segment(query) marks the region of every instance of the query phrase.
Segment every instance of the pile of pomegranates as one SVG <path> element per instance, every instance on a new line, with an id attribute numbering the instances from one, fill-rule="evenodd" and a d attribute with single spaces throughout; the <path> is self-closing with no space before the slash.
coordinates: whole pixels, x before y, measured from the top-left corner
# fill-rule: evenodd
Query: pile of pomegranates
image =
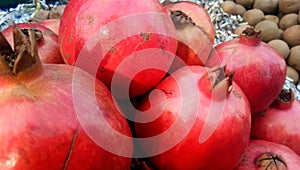
<path id="1" fill-rule="evenodd" d="M 133 170 L 146 169 L 150 170 L 179 169 L 209 169 L 213 170 L 258 169 L 300 169 L 300 150 L 299 101 L 295 100 L 291 90 L 283 90 L 287 67 L 284 58 L 278 52 L 262 41 L 262 32 L 251 27 L 245 28 L 238 38 L 214 45 L 215 29 L 206 10 L 198 4 L 188 1 L 170 2 L 161 3 L 157 0 L 108 0 L 70 0 L 65 7 L 58 25 L 56 20 L 54 32 L 40 23 L 29 23 L 15 24 L 0 33 L 0 169 L 128 169 Z"/>

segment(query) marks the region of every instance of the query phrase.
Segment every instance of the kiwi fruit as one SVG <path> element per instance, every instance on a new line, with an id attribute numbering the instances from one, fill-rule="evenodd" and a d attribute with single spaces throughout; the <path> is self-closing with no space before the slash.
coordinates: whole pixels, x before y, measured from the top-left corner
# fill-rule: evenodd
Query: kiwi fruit
<path id="1" fill-rule="evenodd" d="M 281 54 L 284 59 L 287 59 L 288 55 L 289 55 L 290 51 L 288 44 L 284 41 L 279 39 L 275 39 L 268 42 L 269 47 L 270 46 Z"/>
<path id="2" fill-rule="evenodd" d="M 244 16 L 242 16 L 244 21 L 248 23 L 249 25 L 254 26 L 259 22 L 265 19 L 264 13 L 259 9 L 251 9 L 247 11 L 242 15 Z"/>
<path id="3" fill-rule="evenodd" d="M 290 50 L 290 54 L 287 61 L 289 63 L 287 64 L 291 66 L 298 71 L 300 71 L 300 45 L 299 45 L 292 47 Z"/>
<path id="4" fill-rule="evenodd" d="M 55 7 L 50 10 L 49 18 L 52 19 L 60 19 L 63 13 L 66 6 L 67 5 L 59 5 Z"/>
<path id="5" fill-rule="evenodd" d="M 295 13 L 299 12 L 300 8 L 300 0 L 280 0 L 278 6 L 279 10 L 284 13 Z"/>
<path id="6" fill-rule="evenodd" d="M 299 72 L 298 74 L 297 70 L 290 66 L 287 66 L 287 69 L 286 76 L 292 79 L 294 84 L 298 84 L 297 83 L 299 80 Z"/>
<path id="7" fill-rule="evenodd" d="M 246 8 L 243 6 L 239 4 L 236 4 L 235 7 L 235 13 L 232 14 L 243 16 L 242 15 L 246 12 Z"/>
<path id="8" fill-rule="evenodd" d="M 274 13 L 277 11 L 277 7 L 278 7 L 279 0 L 255 0 L 253 6 L 253 8 L 259 9 L 263 11 L 265 14 L 269 14 Z"/>
<path id="9" fill-rule="evenodd" d="M 298 45 L 300 45 L 300 25 L 294 25 L 289 27 L 284 31 L 283 36 L 283 40 L 287 42 L 291 48 L 292 47 Z"/>
<path id="10" fill-rule="evenodd" d="M 254 1 L 255 0 L 235 0 L 236 3 L 244 6 L 245 8 L 250 9 L 251 8 Z"/>
<path id="11" fill-rule="evenodd" d="M 269 20 L 274 22 L 278 25 L 279 24 L 279 20 L 278 16 L 274 15 L 269 15 L 271 14 L 265 16 L 265 20 Z"/>
<path id="12" fill-rule="evenodd" d="M 51 11 L 42 9 L 40 10 L 34 15 L 34 19 L 43 20 L 49 19 L 49 16 L 50 12 Z"/>
<path id="13" fill-rule="evenodd" d="M 229 14 L 236 15 L 240 15 L 242 16 L 246 11 L 245 7 L 239 4 L 237 4 L 232 1 L 226 1 L 221 4 L 221 9 L 222 7 L 223 11 Z"/>
<path id="14" fill-rule="evenodd" d="M 298 23 L 298 15 L 295 13 L 289 13 L 291 14 L 287 14 L 282 17 L 279 23 L 279 29 L 280 27 L 283 31 L 284 30 L 291 26 L 299 24 Z"/>
<path id="15" fill-rule="evenodd" d="M 263 20 L 256 24 L 254 28 L 256 29 L 254 30 L 261 31 L 262 33 L 262 39 L 264 42 L 268 42 L 274 39 L 276 39 L 280 37 L 278 26 L 277 24 L 271 21 L 267 20 Z"/>

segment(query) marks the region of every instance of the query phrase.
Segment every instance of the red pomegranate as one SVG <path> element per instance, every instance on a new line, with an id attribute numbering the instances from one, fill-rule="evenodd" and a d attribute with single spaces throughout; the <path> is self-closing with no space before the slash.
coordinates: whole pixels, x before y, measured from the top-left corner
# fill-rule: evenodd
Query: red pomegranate
<path id="1" fill-rule="evenodd" d="M 262 112 L 274 101 L 280 92 L 282 88 L 285 81 L 286 73 L 286 64 L 285 60 L 281 57 L 279 53 L 272 48 L 267 44 L 261 41 L 261 32 L 257 32 L 252 28 L 250 27 L 245 29 L 239 38 L 227 41 L 222 43 L 215 46 L 217 53 L 223 64 L 227 66 L 228 71 L 235 71 L 235 81 L 240 87 L 244 92 L 250 102 L 251 108 L 252 113 Z M 215 58 L 209 58 L 213 60 L 208 62 L 211 66 Z M 218 64 L 219 60 L 216 60 L 215 63 Z"/>
<path id="2" fill-rule="evenodd" d="M 71 0 L 67 5 L 61 20 L 59 34 L 60 49 L 64 59 L 69 64 L 78 66 L 97 76 L 109 89 L 113 88 L 112 82 L 114 76 L 118 76 L 116 88 L 120 89 L 117 97 L 127 97 L 127 95 L 119 94 L 129 90 L 125 88 L 130 82 L 129 93 L 130 97 L 141 95 L 147 92 L 163 78 L 170 67 L 174 58 L 174 54 L 176 50 L 177 41 L 175 37 L 175 29 L 173 24 L 166 11 L 158 0 L 131 0 L 127 1 L 121 0 L 112 0 L 108 1 L 98 0 Z"/>
<path id="3" fill-rule="evenodd" d="M 27 34 L 28 29 L 30 28 L 35 30 L 36 40 L 37 42 L 38 54 L 42 63 L 48 63 L 63 64 L 64 62 L 62 57 L 60 53 L 58 41 L 58 35 L 51 30 L 47 28 L 42 25 L 33 23 L 19 23 L 9 27 L 2 31 L 2 33 L 6 38 L 12 47 L 13 45 L 14 47 L 13 40 L 13 27 L 17 27 L 21 28 L 24 33 Z"/>
<path id="4" fill-rule="evenodd" d="M 270 107 L 262 114 L 254 114 L 252 118 L 253 118 L 251 134 L 252 138 L 265 140 L 276 143 L 282 144 L 287 146 L 293 150 L 300 156 L 300 147 L 299 143 L 300 139 L 300 126 L 298 122 L 300 121 L 300 116 L 299 112 L 300 108 L 300 101 L 294 99 L 294 93 L 290 90 L 282 90 L 280 94 Z"/>
<path id="5" fill-rule="evenodd" d="M 165 79 L 150 93 L 149 98 L 144 99 L 139 108 L 142 112 L 136 113 L 136 118 L 135 129 L 137 137 L 143 139 L 140 143 L 140 152 L 144 152 L 148 156 L 147 161 L 153 169 L 231 169 L 237 166 L 248 143 L 250 135 L 251 114 L 249 104 L 245 96 L 239 87 L 232 81 L 233 73 L 224 74 L 223 68 L 214 68 L 208 72 L 206 68 L 199 66 L 190 66 L 188 67 L 183 67 Z"/>
<path id="6" fill-rule="evenodd" d="M 234 170 L 293 170 L 300 169 L 300 159 L 299 155 L 298 155 L 289 148 L 283 145 L 267 141 L 261 140 L 250 140 L 249 144 L 244 154 L 243 158 L 239 164 Z"/>
<path id="7" fill-rule="evenodd" d="M 4 36 L 0 34 L 0 111 L 0 169 L 96 169 L 129 169 L 131 161 L 131 157 L 127 156 L 132 154 L 133 147 L 132 141 L 119 140 L 118 133 L 131 138 L 131 133 L 127 122 L 121 114 L 113 104 L 113 100 L 109 91 L 99 80 L 95 80 L 93 76 L 82 70 L 72 66 L 61 64 L 44 64 L 42 65 L 38 57 L 35 39 L 35 35 L 32 29 L 28 29 L 28 37 L 19 28 L 15 27 L 13 31 L 14 33 L 14 51 L 10 46 Z M 103 147 L 100 142 L 104 142 L 117 151 L 113 152 L 109 147 Z M 102 111 L 96 113 L 94 108 L 98 108 Z M 93 84 L 95 88 L 90 88 Z M 103 119 L 98 119 L 102 115 Z"/>

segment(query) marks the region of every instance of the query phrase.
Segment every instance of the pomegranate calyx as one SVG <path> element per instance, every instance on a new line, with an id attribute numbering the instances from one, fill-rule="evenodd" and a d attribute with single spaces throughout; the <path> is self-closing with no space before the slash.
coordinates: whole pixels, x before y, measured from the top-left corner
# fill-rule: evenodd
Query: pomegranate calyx
<path id="1" fill-rule="evenodd" d="M 241 33 L 247 36 L 254 37 L 258 37 L 262 35 L 261 32 L 262 31 L 257 31 L 253 29 L 255 28 L 251 27 L 248 27 Z"/>
<path id="2" fill-rule="evenodd" d="M 229 95 L 232 90 L 232 85 L 234 74 L 234 72 L 229 72 L 225 73 L 226 67 L 227 66 L 216 66 L 208 71 L 208 73 L 204 75 L 202 79 L 204 80 L 203 86 L 200 87 L 208 87 L 209 87 L 209 92 L 213 97 L 215 99 L 224 99 Z M 209 85 L 207 86 L 207 82 Z"/>
<path id="3" fill-rule="evenodd" d="M 187 25 L 193 25 L 197 26 L 196 25 L 192 19 L 188 15 L 183 12 L 179 10 L 172 10 L 174 11 L 170 11 L 170 16 L 174 24 L 176 29 L 184 28 Z"/>
<path id="4" fill-rule="evenodd" d="M 12 49 L 8 42 L 5 38 L 1 32 L 0 41 L 0 54 L 1 58 L 0 65 L 0 73 L 4 74 L 9 73 L 13 73 L 11 74 L 16 75 L 20 72 L 22 72 L 28 69 L 33 67 L 33 65 L 35 65 L 40 62 L 38 55 L 37 48 L 36 39 L 36 35 L 32 29 L 29 29 L 26 31 L 27 37 L 24 33 L 20 28 L 16 27 L 13 28 L 13 33 L 14 49 Z"/>
<path id="5" fill-rule="evenodd" d="M 289 109 L 292 105 L 292 104 L 295 99 L 294 95 L 294 91 L 292 89 L 286 90 L 288 89 L 282 89 L 280 93 L 276 99 L 275 99 L 271 105 L 271 107 L 283 110 L 285 109 Z"/>
<path id="6" fill-rule="evenodd" d="M 252 46 L 256 46 L 260 44 L 262 40 L 262 35 L 261 31 L 257 31 L 252 27 L 247 27 L 242 33 L 239 38 L 239 42 L 245 45 Z"/>
<path id="7" fill-rule="evenodd" d="M 279 170 L 287 170 L 288 168 L 286 163 L 283 158 L 279 155 L 275 154 L 271 152 L 265 152 L 256 157 L 254 161 L 255 164 L 258 169 L 259 170 L 272 170 L 270 169 Z"/>

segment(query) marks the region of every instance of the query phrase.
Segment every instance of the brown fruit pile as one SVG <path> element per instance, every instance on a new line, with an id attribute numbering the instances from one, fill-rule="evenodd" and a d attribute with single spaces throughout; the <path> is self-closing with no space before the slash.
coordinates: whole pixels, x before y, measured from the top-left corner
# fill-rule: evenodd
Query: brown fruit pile
<path id="1" fill-rule="evenodd" d="M 300 61 L 300 0 L 227 0 L 222 3 L 222 8 L 226 13 L 234 15 L 241 15 L 243 19 L 249 25 L 241 25 L 235 29 L 235 34 L 239 34 L 243 31 L 245 27 L 251 26 L 258 30 L 262 31 L 262 40 L 278 51 L 285 59 L 288 65 L 287 72 L 287 76 L 293 79 L 295 84 L 299 83 Z"/>

